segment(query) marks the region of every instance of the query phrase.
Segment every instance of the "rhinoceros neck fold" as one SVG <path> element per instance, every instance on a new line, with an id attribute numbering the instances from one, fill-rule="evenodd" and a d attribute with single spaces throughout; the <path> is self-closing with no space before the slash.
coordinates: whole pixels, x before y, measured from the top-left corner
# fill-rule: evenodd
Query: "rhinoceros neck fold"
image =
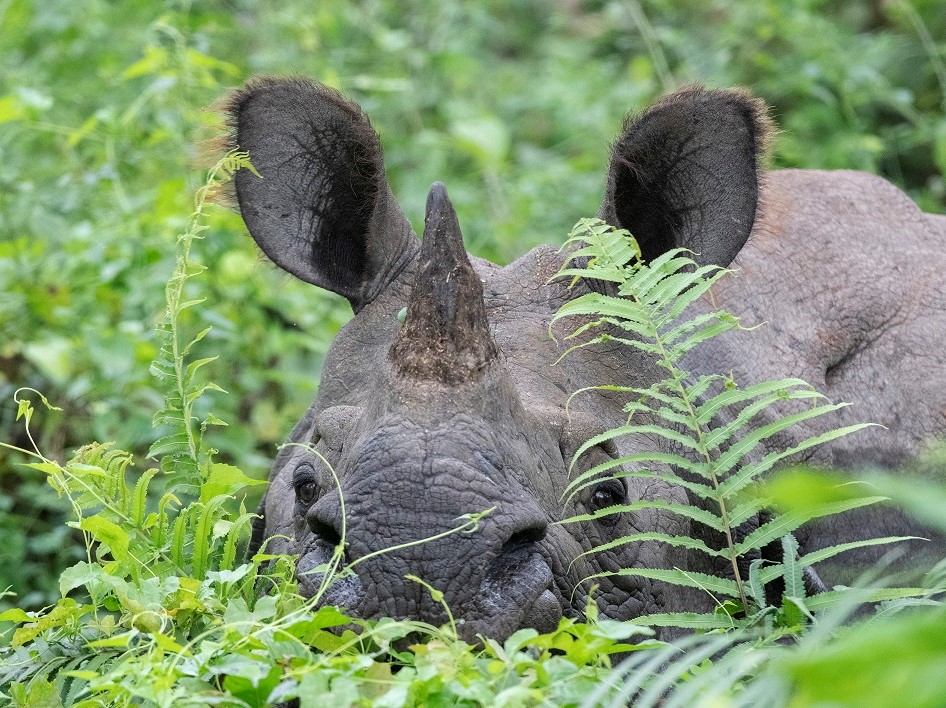
<path id="1" fill-rule="evenodd" d="M 407 309 L 406 320 L 388 354 L 397 375 L 416 380 L 456 385 L 479 379 L 490 362 L 497 358 L 497 349 L 490 332 L 481 282 L 468 258 L 456 214 L 443 185 L 435 183 L 428 194 L 423 243 L 421 247 L 418 272 Z"/>

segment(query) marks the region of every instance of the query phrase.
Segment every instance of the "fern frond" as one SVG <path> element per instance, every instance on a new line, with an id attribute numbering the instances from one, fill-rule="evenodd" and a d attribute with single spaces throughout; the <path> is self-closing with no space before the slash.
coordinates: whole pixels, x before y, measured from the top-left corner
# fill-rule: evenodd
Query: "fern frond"
<path id="1" fill-rule="evenodd" d="M 804 566 L 800 563 L 798 558 L 799 544 L 792 534 L 787 534 L 782 537 L 784 578 L 784 595 L 795 598 L 802 598 L 806 595 L 803 579 Z"/>
<path id="2" fill-rule="evenodd" d="M 588 576 L 584 581 L 607 577 L 638 577 L 655 580 L 683 587 L 699 589 L 711 594 L 735 598 L 740 598 L 740 589 L 735 580 L 693 571 L 686 571 L 679 569 L 623 568 L 616 571 L 605 571 Z"/>
<path id="3" fill-rule="evenodd" d="M 867 423 L 861 423 L 831 430 L 825 433 L 807 438 L 800 443 L 785 450 L 770 452 L 757 463 L 752 463 L 743 466 L 720 484 L 719 492 L 723 498 L 730 498 L 741 492 L 745 487 L 763 473 L 769 471 L 780 461 L 797 455 L 808 450 L 874 425 Z"/>
<path id="4" fill-rule="evenodd" d="M 698 450 L 698 443 L 692 438 L 684 433 L 656 425 L 646 424 L 641 425 L 631 424 L 612 429 L 594 436 L 580 446 L 573 456 L 570 468 L 571 470 L 584 453 L 593 447 L 605 442 L 612 441 L 618 438 L 630 435 L 653 435 L 663 438 L 692 450 Z"/>
<path id="5" fill-rule="evenodd" d="M 742 542 L 735 545 L 732 552 L 735 556 L 741 555 L 751 550 L 757 550 L 786 535 L 791 533 L 809 521 L 818 518 L 835 515 L 858 508 L 889 500 L 885 496 L 872 496 L 845 500 L 817 506 L 809 509 L 793 511 L 777 515 L 748 534 Z"/>
<path id="6" fill-rule="evenodd" d="M 709 613 L 677 612 L 675 613 L 662 613 L 639 616 L 634 619 L 635 623 L 651 627 L 676 627 L 695 630 L 732 629 L 735 625 L 733 618 L 723 613 Z"/>
<path id="7" fill-rule="evenodd" d="M 753 452 L 761 442 L 797 424 L 842 409 L 851 404 L 845 403 L 819 405 L 794 414 L 783 416 L 769 424 L 753 429 L 744 436 L 736 440 L 725 452 L 721 454 L 715 465 L 717 475 L 721 477 L 725 475 L 735 467 L 743 457 Z"/>
<path id="8" fill-rule="evenodd" d="M 840 544 L 832 545 L 804 555 L 799 560 L 799 565 L 803 567 L 812 566 L 846 552 L 863 548 L 879 545 L 885 545 L 914 540 L 928 540 L 922 537 L 912 536 L 891 536 L 866 539 Z M 759 570 L 760 583 L 766 584 L 782 576 L 785 571 L 783 564 L 777 564 Z"/>
<path id="9" fill-rule="evenodd" d="M 626 479 L 649 479 L 662 481 L 672 485 L 679 486 L 689 490 L 702 499 L 710 500 L 715 499 L 715 494 L 711 487 L 681 477 L 670 471 L 654 471 L 647 469 L 620 470 L 609 475 L 604 474 L 610 470 L 622 467 L 624 458 L 616 458 L 615 460 L 597 465 L 581 475 L 569 484 L 563 497 L 563 503 L 567 504 L 573 499 L 575 495 L 587 488 L 598 484 L 603 478 Z"/>
<path id="10" fill-rule="evenodd" d="M 749 592 L 758 610 L 744 622 L 776 621 L 792 622 L 808 611 L 800 574 L 803 567 L 791 532 L 812 519 L 874 503 L 879 497 L 843 501 L 774 516 L 737 543 L 735 529 L 764 511 L 772 502 L 762 494 L 746 495 L 744 489 L 779 462 L 866 427 L 858 424 L 807 437 L 786 450 L 771 450 L 771 439 L 798 425 L 838 411 L 848 404 L 831 402 L 802 379 L 790 378 L 739 387 L 732 377 L 715 374 L 694 376 L 679 364 L 690 352 L 717 336 L 741 327 L 739 319 L 716 309 L 687 317 L 687 311 L 730 271 L 697 263 L 686 249 L 672 249 L 643 264 L 639 248 L 628 232 L 614 230 L 598 220 L 581 220 L 570 234 L 569 246 L 579 245 L 574 258 L 588 261 L 583 269 L 574 260 L 558 275 L 616 282 L 618 296 L 598 293 L 584 294 L 561 308 L 552 321 L 578 316 L 585 319 L 566 337 L 596 335 L 569 349 L 563 356 L 583 347 L 604 343 L 621 344 L 649 357 L 667 376 L 648 387 L 612 386 L 599 389 L 628 396 L 623 407 L 627 423 L 587 440 L 573 456 L 569 472 L 592 446 L 624 438 L 652 441 L 669 452 L 627 455 L 601 463 L 577 475 L 567 486 L 563 496 L 567 502 L 605 477 L 655 479 L 684 488 L 706 504 L 699 509 L 674 503 L 637 501 L 561 522 L 593 520 L 606 515 L 661 508 L 723 533 L 724 549 L 716 551 L 697 539 L 646 532 L 628 535 L 596 547 L 587 553 L 607 552 L 628 544 L 651 541 L 730 560 L 733 579 L 716 579 L 678 571 L 630 569 L 625 573 L 692 587 L 716 587 L 721 593 L 740 600 L 742 612 L 750 609 L 740 560 L 782 537 L 786 560 L 776 569 L 763 567 L 761 561 L 750 564 Z M 782 610 L 765 606 L 765 583 L 788 572 L 786 597 L 797 599 L 798 607 L 785 605 Z M 622 465 L 641 465 L 645 469 L 622 469 Z M 788 403 L 789 413 L 778 410 Z"/>
<path id="11" fill-rule="evenodd" d="M 737 528 L 750 519 L 771 506 L 772 500 L 762 495 L 755 495 L 746 497 L 730 507 L 729 514 L 729 520 L 730 524 L 733 528 Z"/>
<path id="12" fill-rule="evenodd" d="M 659 542 L 671 546 L 695 550 L 713 557 L 726 557 L 723 552 L 709 547 L 701 540 L 685 536 L 678 536 L 656 532 L 642 532 L 623 536 L 595 547 L 578 555 L 577 558 L 600 553 L 630 544 L 651 541 Z"/>
<path id="13" fill-rule="evenodd" d="M 732 390 L 736 389 L 735 384 L 731 379 L 720 374 L 700 375 L 694 382 L 684 387 L 683 391 L 685 399 L 689 401 L 700 401 L 706 393 L 714 384 L 723 383 L 726 390 Z"/>
<path id="14" fill-rule="evenodd" d="M 712 512 L 690 505 L 654 500 L 639 500 L 626 504 L 612 506 L 595 513 L 575 515 L 557 522 L 562 525 L 593 520 L 619 513 L 628 513 L 645 510 L 656 510 L 667 511 L 691 519 L 717 531 L 723 532 L 725 527 L 718 516 Z"/>
<path id="15" fill-rule="evenodd" d="M 811 612 L 822 612 L 840 605 L 849 605 L 852 601 L 861 604 L 875 603 L 907 598 L 928 598 L 936 593 L 928 588 L 907 587 L 903 588 L 869 588 L 845 587 L 845 588 L 824 592 L 806 599 L 806 605 Z"/>
<path id="16" fill-rule="evenodd" d="M 743 407 L 730 423 L 714 428 L 709 428 L 705 437 L 707 448 L 711 450 L 718 449 L 730 441 L 733 437 L 744 429 L 759 414 L 770 410 L 774 404 L 784 400 L 825 399 L 824 395 L 810 389 L 799 389 L 795 390 L 782 390 L 761 396 L 750 404 Z M 787 421 L 784 428 L 772 428 L 772 435 L 795 424 L 796 421 Z M 765 438 L 760 438 L 754 445 Z"/>
<path id="17" fill-rule="evenodd" d="M 696 414 L 700 425 L 708 424 L 722 409 L 770 394 L 781 392 L 787 392 L 794 388 L 812 389 L 811 385 L 802 379 L 794 378 L 787 378 L 778 380 L 766 381 L 741 388 L 733 388 L 727 389 L 709 398 L 696 408 Z"/>

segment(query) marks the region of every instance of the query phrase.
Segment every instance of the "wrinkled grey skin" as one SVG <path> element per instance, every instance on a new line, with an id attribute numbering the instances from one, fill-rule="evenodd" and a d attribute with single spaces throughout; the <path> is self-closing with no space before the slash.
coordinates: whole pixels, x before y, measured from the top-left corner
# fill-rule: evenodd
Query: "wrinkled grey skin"
<path id="1" fill-rule="evenodd" d="M 303 591 L 313 593 L 321 577 L 311 571 L 326 560 L 344 531 L 347 561 L 454 529 L 462 515 L 492 509 L 475 533 L 459 533 L 375 556 L 330 588 L 324 599 L 363 617 L 416 617 L 438 625 L 447 619 L 427 590 L 403 577 L 413 573 L 440 590 L 468 639 L 479 633 L 501 639 L 524 625 L 546 630 L 585 606 L 588 575 L 625 567 L 679 567 L 726 573 L 680 551 L 647 541 L 591 557 L 579 554 L 610 539 L 642 531 L 709 537 L 694 522 L 653 510 L 564 525 L 555 522 L 627 499 L 689 500 L 683 489 L 652 480 L 605 481 L 562 506 L 571 455 L 584 440 L 624 421 L 619 402 L 597 392 L 577 396 L 565 414 L 567 394 L 593 384 L 647 385 L 660 375 L 652 364 L 626 348 L 588 347 L 555 364 L 566 346 L 560 337 L 579 322 L 564 324 L 548 337 L 549 321 L 560 305 L 602 283 L 549 281 L 564 257 L 551 247 L 539 247 L 504 268 L 467 256 L 446 190 L 435 184 L 428 199 L 423 250 L 386 184 L 377 137 L 358 108 L 326 88 L 302 79 L 259 79 L 231 96 L 232 143 L 248 150 L 262 180 L 242 169 L 236 176 L 236 198 L 250 232 L 267 255 L 291 274 L 347 297 L 357 314 L 338 336 L 327 356 L 316 401 L 290 437 L 313 445 L 337 472 L 346 509 L 327 466 L 306 447 L 284 447 L 274 465 L 256 539 L 283 533 L 269 548 L 299 554 L 298 573 Z M 697 350 L 686 366 L 696 373 L 732 371 L 740 384 L 788 376 L 804 377 L 833 399 L 856 402 L 838 417 L 799 429 L 771 443 L 786 446 L 824 428 L 865 420 L 884 424 L 820 449 L 815 459 L 847 467 L 899 463 L 946 427 L 946 218 L 922 214 L 902 192 L 880 178 L 860 173 L 786 170 L 760 175 L 768 124 L 763 105 L 740 92 L 694 89 L 674 94 L 631 123 L 615 145 L 600 216 L 635 233 L 648 259 L 681 244 L 700 253 L 700 261 L 736 268 L 697 307 L 719 306 L 742 317 L 745 324 L 768 323 L 753 333 L 730 333 Z M 707 609 L 711 599 L 645 579 L 604 577 L 595 596 L 603 614 L 620 620 L 651 612 Z M 844 517 L 804 539 L 806 549 L 862 535 L 904 530 L 896 517 L 871 511 L 851 521 Z M 616 455 L 659 446 L 657 440 L 624 438 L 614 447 L 594 447 L 578 463 L 578 472 Z M 408 307 L 403 326 L 396 315 Z"/>

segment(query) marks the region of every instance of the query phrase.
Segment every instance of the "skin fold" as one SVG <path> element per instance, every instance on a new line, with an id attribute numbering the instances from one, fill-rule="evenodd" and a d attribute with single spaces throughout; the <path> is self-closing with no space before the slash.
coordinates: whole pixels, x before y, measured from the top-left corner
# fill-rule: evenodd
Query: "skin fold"
<path id="1" fill-rule="evenodd" d="M 725 574 L 733 572 L 657 542 L 641 542 L 594 555 L 581 554 L 616 537 L 651 531 L 718 541 L 695 521 L 654 509 L 565 524 L 561 520 L 639 499 L 697 503 L 679 486 L 651 479 L 603 480 L 563 504 L 562 493 L 573 476 L 613 457 L 664 445 L 656 439 L 628 437 L 590 449 L 569 472 L 573 454 L 586 439 L 624 422 L 620 399 L 594 391 L 566 400 L 577 389 L 600 384 L 647 386 L 662 376 L 655 364 L 625 346 L 591 346 L 564 357 L 564 336 L 579 322 L 548 324 L 560 306 L 603 283 L 550 281 L 565 257 L 550 246 L 538 247 L 504 268 L 469 256 L 445 187 L 434 184 L 428 199 L 423 242 L 415 236 L 386 183 L 379 140 L 361 110 L 332 90 L 305 79 L 255 79 L 228 98 L 232 147 L 247 150 L 262 179 L 242 169 L 235 178 L 235 199 L 252 236 L 273 262 L 301 279 L 346 297 L 357 314 L 338 336 L 327 355 L 316 399 L 275 461 L 255 541 L 278 534 L 268 549 L 297 554 L 302 592 L 314 593 L 322 579 L 317 570 L 345 534 L 345 563 L 355 571 L 331 586 L 322 599 L 364 618 L 413 617 L 439 625 L 448 620 L 442 606 L 409 573 L 442 591 L 465 639 L 481 634 L 502 639 L 523 626 L 551 630 L 562 616 L 579 616 L 592 586 L 584 577 L 625 567 L 680 568 Z M 818 449 L 811 461 L 847 468 L 900 465 L 946 427 L 946 219 L 924 214 L 900 191 L 880 178 L 854 172 L 762 171 L 770 124 L 763 104 L 742 91 L 709 91 L 693 86 L 671 95 L 626 124 L 613 149 L 600 217 L 635 234 L 647 259 L 680 245 L 698 252 L 697 261 L 737 269 L 694 306 L 695 310 L 724 309 L 761 328 L 751 333 L 732 331 L 691 352 L 683 367 L 695 374 L 731 372 L 741 385 L 793 375 L 808 380 L 832 400 L 856 403 L 829 420 L 815 419 L 767 443 L 781 450 L 824 429 L 866 420 L 883 424 Z M 598 577 L 594 597 L 604 615 L 620 620 L 656 612 L 711 610 L 709 596 L 638 577 Z M 906 522 L 888 509 L 847 513 L 802 535 L 803 552 L 856 537 L 909 532 Z M 488 511 L 474 532 L 451 532 L 467 515 Z M 842 571 L 819 568 L 829 586 Z"/>

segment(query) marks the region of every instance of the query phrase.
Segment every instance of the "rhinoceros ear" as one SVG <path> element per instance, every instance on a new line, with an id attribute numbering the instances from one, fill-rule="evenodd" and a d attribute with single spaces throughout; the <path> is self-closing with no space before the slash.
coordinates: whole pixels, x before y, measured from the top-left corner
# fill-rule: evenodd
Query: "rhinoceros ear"
<path id="1" fill-rule="evenodd" d="M 231 94 L 226 105 L 231 127 L 230 147 L 246 150 L 260 177 L 243 168 L 234 176 L 237 204 L 249 231 L 265 254 L 279 266 L 301 279 L 347 297 L 356 312 L 371 300 L 414 258 L 419 248 L 417 239 L 390 190 L 385 177 L 379 139 L 362 110 L 333 90 L 305 78 L 257 78 Z"/>
<path id="2" fill-rule="evenodd" d="M 598 216 L 615 226 L 627 229 L 636 237 L 648 262 L 673 247 L 686 247 L 698 253 L 697 262 L 727 266 L 745 244 L 754 223 L 759 197 L 759 178 L 771 127 L 764 102 L 738 90 L 707 90 L 701 87 L 688 87 L 666 97 L 638 117 L 626 121 L 622 135 L 613 147 L 605 201 Z"/>

